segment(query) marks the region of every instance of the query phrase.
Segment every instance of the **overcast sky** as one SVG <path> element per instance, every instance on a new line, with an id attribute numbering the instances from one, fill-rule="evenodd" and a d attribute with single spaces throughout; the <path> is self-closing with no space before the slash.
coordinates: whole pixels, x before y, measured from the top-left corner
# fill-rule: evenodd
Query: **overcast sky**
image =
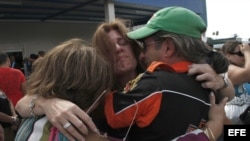
<path id="1" fill-rule="evenodd" d="M 245 38 L 250 38 L 250 0 L 206 0 L 207 12 L 207 16 L 208 28 L 206 34 L 207 37 L 221 38 L 232 37 L 234 34 L 238 34 L 238 37 Z M 217 36 L 213 36 L 212 33 L 218 31 L 219 31 L 219 35 Z"/>

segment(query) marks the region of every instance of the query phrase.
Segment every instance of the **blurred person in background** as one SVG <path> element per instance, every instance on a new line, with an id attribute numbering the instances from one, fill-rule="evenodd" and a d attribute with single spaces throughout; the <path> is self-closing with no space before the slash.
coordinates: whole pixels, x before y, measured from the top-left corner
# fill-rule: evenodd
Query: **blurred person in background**
<path id="1" fill-rule="evenodd" d="M 25 57 L 23 64 L 24 62 L 24 72 L 26 79 L 27 79 L 32 72 L 32 65 L 34 61 L 38 58 L 38 55 L 36 54 L 30 54 L 30 56 L 26 58 Z"/>
<path id="2" fill-rule="evenodd" d="M 23 68 L 22 63 L 20 59 L 18 60 L 15 59 L 17 58 L 13 55 L 11 55 L 9 56 L 10 60 L 11 64 L 10 62 L 10 67 L 13 68 L 18 69 L 22 71 L 22 66 Z"/>
<path id="3" fill-rule="evenodd" d="M 14 141 L 15 135 L 20 123 L 20 121 L 16 113 L 12 103 L 9 99 L 4 92 L 5 91 L 0 90 L 0 124 L 3 129 L 4 133 L 2 135 L 5 139 L 7 141 Z"/>
<path id="4" fill-rule="evenodd" d="M 38 58 L 41 57 L 43 57 L 45 55 L 45 51 L 38 51 Z"/>
<path id="5" fill-rule="evenodd" d="M 234 86 L 235 91 L 235 95 L 234 99 L 227 103 L 225 108 L 228 118 L 232 120 L 233 124 L 242 124 L 242 122 L 239 117 L 245 110 L 250 104 L 250 83 L 249 85 L 250 79 L 250 47 L 248 44 L 244 44 L 243 45 L 241 41 L 228 41 L 223 45 L 221 50 L 230 63 L 228 70 L 228 71 L 225 75 L 225 77 L 228 77 L 232 82 Z"/>
<path id="6" fill-rule="evenodd" d="M 25 95 L 26 91 L 26 82 L 24 74 L 19 70 L 17 69 L 10 68 L 10 60 L 7 54 L 3 52 L 0 52 L 0 89 L 2 89 L 13 104 L 15 106 L 17 102 L 18 101 Z"/>

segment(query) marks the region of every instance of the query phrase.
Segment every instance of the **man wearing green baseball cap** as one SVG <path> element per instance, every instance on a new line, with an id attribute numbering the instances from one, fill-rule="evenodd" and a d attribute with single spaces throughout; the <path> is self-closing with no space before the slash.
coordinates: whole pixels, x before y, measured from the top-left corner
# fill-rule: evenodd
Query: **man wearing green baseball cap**
<path id="1" fill-rule="evenodd" d="M 154 14 L 144 27 L 142 27 L 134 31 L 128 33 L 128 37 L 132 39 L 141 39 L 151 35 L 159 31 L 165 31 L 188 36 L 196 38 L 201 38 L 201 34 L 206 31 L 206 25 L 201 17 L 192 11 L 181 7 L 169 7 L 160 10 Z"/>
<path id="2" fill-rule="evenodd" d="M 202 35 L 206 30 L 206 25 L 201 17 L 192 11 L 182 7 L 169 7 L 160 10 L 155 13 L 147 23 L 145 26 L 138 29 L 127 34 L 129 38 L 137 40 L 142 41 L 143 49 L 146 50 L 146 47 L 156 43 L 159 44 L 161 40 L 165 38 L 164 37 L 172 34 L 179 37 L 181 40 L 186 38 L 195 40 L 200 41 Z M 184 45 L 183 47 L 179 46 L 180 51 L 176 51 L 180 53 L 183 49 L 183 57 L 189 57 L 186 55 L 191 55 L 191 54 L 195 55 L 196 53 L 196 49 L 190 49 L 186 50 L 186 53 L 184 53 Z M 143 40 L 148 38 L 146 37 L 153 37 L 155 41 L 151 42 L 150 38 L 149 40 Z M 193 62 L 197 62 L 193 56 L 192 58 L 188 59 L 189 61 Z M 203 50 L 201 46 L 197 49 L 207 52 L 207 49 Z M 149 62 L 145 62 L 147 66 L 153 61 L 149 59 Z M 197 50 L 197 52 L 199 55 L 200 53 Z M 168 39 L 170 38 L 166 38 L 164 39 Z M 180 43 L 179 41 L 176 42 Z M 152 35 L 157 35 L 155 36 Z M 184 38 L 181 37 L 186 37 Z M 157 60 L 152 60 L 155 61 Z"/>
<path id="3" fill-rule="evenodd" d="M 195 79 L 187 74 L 189 67 L 192 63 L 209 63 L 217 73 L 223 73 L 227 71 L 228 65 L 228 61 L 222 54 L 212 51 L 201 39 L 201 35 L 206 29 L 206 25 L 202 19 L 194 12 L 185 8 L 179 7 L 168 7 L 160 10 L 155 13 L 145 26 L 138 29 L 127 34 L 129 38 L 137 40 L 142 43 L 143 51 L 140 56 L 147 68 L 145 72 L 132 81 L 128 83 L 123 92 L 119 92 L 107 95 L 105 105 L 105 112 L 108 123 L 111 127 L 116 128 L 131 127 L 128 137 L 128 141 L 165 141 L 170 140 L 177 136 L 184 134 L 188 131 L 200 128 L 204 128 L 204 132 L 209 140 L 214 140 L 219 137 L 222 131 L 223 121 L 222 121 L 219 130 L 215 129 L 220 125 L 209 122 L 206 124 L 208 120 L 209 100 L 209 94 L 212 90 L 203 88 Z M 227 87 L 219 86 L 215 89 L 219 91 Z"/>

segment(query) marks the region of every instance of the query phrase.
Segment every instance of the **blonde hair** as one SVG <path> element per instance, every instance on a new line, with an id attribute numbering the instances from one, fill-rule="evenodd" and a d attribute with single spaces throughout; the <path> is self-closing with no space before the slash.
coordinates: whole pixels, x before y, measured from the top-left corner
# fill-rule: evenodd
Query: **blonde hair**
<path id="1" fill-rule="evenodd" d="M 71 101 L 79 106 L 83 109 L 89 107 L 93 102 L 105 89 L 109 89 L 112 84 L 112 73 L 110 64 L 104 60 L 102 56 L 96 52 L 97 51 L 93 48 L 85 45 L 84 41 L 80 39 L 71 39 L 55 47 L 45 54 L 45 56 L 38 61 L 35 68 L 28 81 L 27 90 L 28 94 L 39 94 L 44 97 L 50 98 L 51 97 L 57 97 Z"/>

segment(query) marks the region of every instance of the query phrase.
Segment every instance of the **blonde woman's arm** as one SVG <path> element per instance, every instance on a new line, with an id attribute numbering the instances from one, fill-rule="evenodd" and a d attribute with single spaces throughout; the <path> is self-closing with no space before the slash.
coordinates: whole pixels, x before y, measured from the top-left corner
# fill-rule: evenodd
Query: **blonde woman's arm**
<path id="1" fill-rule="evenodd" d="M 89 131 L 87 130 L 89 129 L 96 132 L 98 130 L 97 129 L 91 118 L 82 110 L 77 106 L 69 101 L 64 100 L 57 98 L 45 98 L 40 96 L 36 98 L 36 95 L 25 95 L 22 99 L 18 101 L 15 108 L 22 117 L 31 117 L 34 113 L 37 117 L 39 115 L 43 115 L 45 114 L 46 116 L 53 125 L 58 128 L 58 130 L 64 134 L 68 139 L 72 140 L 76 139 L 80 140 L 84 140 L 84 135 L 87 135 Z M 75 126 L 73 126 L 69 127 L 65 129 L 62 127 L 68 122 Z M 32 103 L 34 103 L 34 105 L 31 112 L 30 105 Z"/>

